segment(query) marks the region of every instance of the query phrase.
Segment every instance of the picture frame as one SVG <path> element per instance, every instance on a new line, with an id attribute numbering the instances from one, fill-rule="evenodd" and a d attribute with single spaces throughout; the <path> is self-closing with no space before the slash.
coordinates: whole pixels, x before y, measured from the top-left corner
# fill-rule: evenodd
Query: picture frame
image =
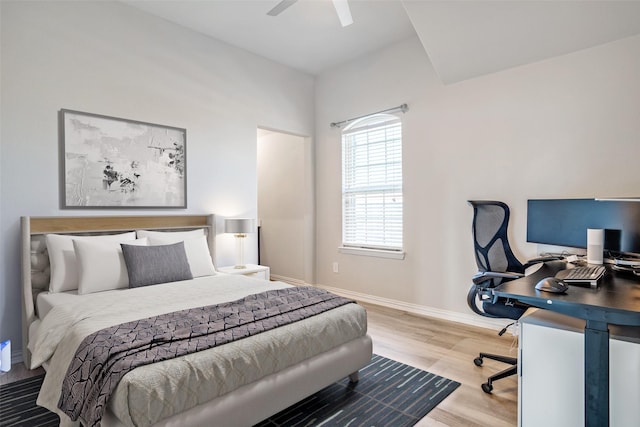
<path id="1" fill-rule="evenodd" d="M 61 165 L 62 175 L 61 208 L 76 209 L 102 209 L 187 208 L 187 174 L 186 129 L 175 127 L 66 109 L 60 109 Z"/>

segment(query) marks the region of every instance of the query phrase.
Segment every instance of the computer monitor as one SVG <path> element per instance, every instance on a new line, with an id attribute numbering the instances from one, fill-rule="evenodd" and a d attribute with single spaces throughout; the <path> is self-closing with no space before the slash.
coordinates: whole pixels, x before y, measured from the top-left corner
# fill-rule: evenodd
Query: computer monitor
<path id="1" fill-rule="evenodd" d="M 615 201 L 588 199 L 534 199 L 528 201 L 527 218 L 527 242 L 581 248 L 586 248 L 586 237 L 588 228 L 605 229 L 604 250 L 613 253 L 640 255 L 640 202 L 628 201 Z"/>

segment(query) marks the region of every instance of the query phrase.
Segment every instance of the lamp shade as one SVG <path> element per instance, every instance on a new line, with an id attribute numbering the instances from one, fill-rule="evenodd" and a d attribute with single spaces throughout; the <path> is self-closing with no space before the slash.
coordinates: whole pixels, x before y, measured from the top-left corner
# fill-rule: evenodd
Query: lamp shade
<path id="1" fill-rule="evenodd" d="M 237 218 L 231 219 L 225 219 L 225 232 L 228 233 L 242 234 L 251 233 L 255 232 L 255 222 L 253 219 Z"/>

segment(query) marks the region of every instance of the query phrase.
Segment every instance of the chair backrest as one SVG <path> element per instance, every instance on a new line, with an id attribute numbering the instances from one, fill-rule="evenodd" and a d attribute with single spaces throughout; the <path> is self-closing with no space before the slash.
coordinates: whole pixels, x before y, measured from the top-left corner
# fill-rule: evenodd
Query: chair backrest
<path id="1" fill-rule="evenodd" d="M 472 227 L 475 256 L 479 272 L 505 272 L 524 273 L 524 267 L 513 253 L 508 242 L 507 229 L 510 216 L 509 208 L 505 203 L 498 201 L 469 201 L 474 210 Z M 492 286 L 497 286 L 501 280 L 495 278 Z"/>

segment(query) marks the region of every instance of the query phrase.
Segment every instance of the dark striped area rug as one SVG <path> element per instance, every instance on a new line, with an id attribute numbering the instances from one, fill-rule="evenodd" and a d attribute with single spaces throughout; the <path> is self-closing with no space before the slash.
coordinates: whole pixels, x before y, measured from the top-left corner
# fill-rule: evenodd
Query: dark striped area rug
<path id="1" fill-rule="evenodd" d="M 35 404 L 44 376 L 45 375 L 41 375 L 0 386 L 0 426 L 51 427 L 59 425 L 59 417 L 55 414 Z"/>
<path id="2" fill-rule="evenodd" d="M 353 385 L 346 379 L 333 384 L 283 411 L 258 424 L 257 427 L 289 426 L 392 426 L 397 427 L 414 425 L 458 387 L 460 383 L 445 378 L 374 354 L 371 363 L 360 370 L 360 381 Z"/>
<path id="3" fill-rule="evenodd" d="M 346 379 L 333 384 L 317 393 L 258 424 L 259 427 L 287 426 L 391 426 L 398 427 L 414 425 L 459 386 L 459 383 L 375 354 L 370 364 L 360 370 L 360 381 L 353 385 Z M 0 386 L 0 426 L 51 427 L 60 425 L 58 416 L 35 404 L 44 376 L 38 376 Z"/>

